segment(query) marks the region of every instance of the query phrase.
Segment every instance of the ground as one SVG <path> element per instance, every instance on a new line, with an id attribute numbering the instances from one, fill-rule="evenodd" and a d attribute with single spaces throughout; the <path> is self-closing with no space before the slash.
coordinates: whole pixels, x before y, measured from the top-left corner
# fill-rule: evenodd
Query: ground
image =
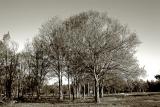
<path id="1" fill-rule="evenodd" d="M 99 104 L 97 104 L 92 102 L 93 99 L 86 98 L 85 100 L 77 100 L 77 102 L 65 103 L 66 104 L 58 103 L 53 104 L 49 103 L 12 103 L 2 106 L 3 107 L 160 107 L 160 94 L 152 94 L 142 95 L 144 94 L 140 95 L 127 95 L 123 94 L 125 95 L 113 95 L 105 96 L 105 97 L 101 99 L 101 103 Z"/>

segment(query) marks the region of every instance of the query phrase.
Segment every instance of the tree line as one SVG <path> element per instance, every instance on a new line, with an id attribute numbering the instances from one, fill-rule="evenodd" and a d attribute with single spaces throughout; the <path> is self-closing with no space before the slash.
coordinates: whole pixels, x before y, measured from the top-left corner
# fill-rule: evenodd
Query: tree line
<path id="1" fill-rule="evenodd" d="M 104 97 L 103 96 L 104 87 L 107 92 L 112 92 L 115 86 L 122 88 L 121 85 L 119 87 L 120 82 L 129 85 L 129 81 L 133 81 L 138 79 L 141 75 L 145 73 L 145 69 L 139 66 L 138 61 L 135 56 L 136 51 L 136 47 L 141 43 L 138 38 L 136 32 L 131 32 L 127 26 L 121 24 L 118 20 L 108 16 L 106 13 L 102 13 L 95 11 L 86 11 L 62 20 L 57 17 L 53 17 L 40 27 L 38 35 L 34 37 L 32 41 L 26 42 L 25 47 L 22 52 L 17 52 L 17 44 L 10 39 L 10 34 L 5 34 L 0 42 L 0 87 L 1 95 L 11 98 L 14 93 L 19 97 L 29 94 L 33 96 L 36 95 L 37 99 L 39 99 L 41 94 L 42 89 L 46 87 L 51 89 L 55 86 L 50 87 L 50 86 L 46 84 L 46 80 L 51 77 L 58 78 L 57 88 L 57 92 L 58 98 L 61 102 L 64 98 L 64 92 L 63 77 L 67 77 L 68 84 L 65 89 L 69 99 L 73 99 L 77 98 L 82 95 L 85 98 L 86 91 L 89 94 L 93 93 L 96 102 L 100 103 L 100 97 Z M 130 86 L 127 88 L 131 88 Z"/>

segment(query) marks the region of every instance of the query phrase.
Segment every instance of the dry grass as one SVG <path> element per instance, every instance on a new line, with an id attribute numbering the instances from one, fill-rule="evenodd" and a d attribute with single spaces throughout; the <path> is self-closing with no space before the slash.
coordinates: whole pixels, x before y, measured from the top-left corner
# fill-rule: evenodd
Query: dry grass
<path id="1" fill-rule="evenodd" d="M 18 103 L 12 104 L 12 103 L 2 106 L 3 107 L 160 107 L 160 95 L 156 94 L 158 95 L 153 94 L 155 95 L 149 95 L 141 96 L 143 95 L 139 96 L 138 95 L 134 96 L 108 96 L 107 98 L 107 96 L 101 99 L 101 103 L 99 104 L 93 103 L 92 100 L 94 99 L 78 100 L 77 101 L 64 104 L 60 103 L 50 104 L 52 103 Z M 92 101 L 90 102 L 87 101 Z"/>
<path id="2" fill-rule="evenodd" d="M 128 107 L 130 106 L 126 106 L 119 104 L 115 104 L 117 105 L 113 104 L 84 104 L 86 103 L 80 104 L 56 104 L 42 103 L 20 103 L 12 105 L 1 106 L 4 107 Z"/>

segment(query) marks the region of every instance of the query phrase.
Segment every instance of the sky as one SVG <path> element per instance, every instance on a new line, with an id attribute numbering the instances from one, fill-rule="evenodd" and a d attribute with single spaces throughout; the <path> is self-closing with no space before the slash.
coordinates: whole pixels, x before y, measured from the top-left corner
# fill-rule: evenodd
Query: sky
<path id="1" fill-rule="evenodd" d="M 146 79 L 152 80 L 156 74 L 160 73 L 160 35 L 160 0 L 0 0 L 0 37 L 9 31 L 12 39 L 19 44 L 19 51 L 23 49 L 26 40 L 31 39 L 38 34 L 38 30 L 42 24 L 46 22 L 51 17 L 57 16 L 63 19 L 68 17 L 79 13 L 83 11 L 91 10 L 95 10 L 101 12 L 107 12 L 110 17 L 116 18 L 123 24 L 127 24 L 131 31 L 136 32 L 138 36 L 142 43 L 137 49 L 136 56 L 141 66 L 144 66 L 147 71 Z"/>

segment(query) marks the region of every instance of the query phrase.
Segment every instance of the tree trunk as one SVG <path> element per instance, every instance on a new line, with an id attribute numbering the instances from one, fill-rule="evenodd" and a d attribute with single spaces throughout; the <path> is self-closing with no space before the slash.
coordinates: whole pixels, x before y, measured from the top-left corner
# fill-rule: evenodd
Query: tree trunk
<path id="1" fill-rule="evenodd" d="M 79 98 L 80 96 L 80 83 L 79 85 L 78 81 L 76 77 L 76 98 Z"/>
<path id="2" fill-rule="evenodd" d="M 85 100 L 85 83 L 83 86 L 83 97 Z"/>
<path id="3" fill-rule="evenodd" d="M 100 98 L 103 98 L 104 95 L 103 90 L 103 85 L 101 85 L 100 92 Z"/>
<path id="4" fill-rule="evenodd" d="M 87 86 L 88 91 L 87 92 L 87 96 L 91 95 L 90 94 L 90 90 L 89 81 L 88 83 L 88 88 Z"/>
<path id="5" fill-rule="evenodd" d="M 6 88 L 5 86 L 6 90 L 6 97 L 10 99 L 11 99 L 11 93 L 12 89 L 11 91 L 12 80 L 8 79 L 6 81 Z"/>
<path id="6" fill-rule="evenodd" d="M 76 98 L 79 98 L 79 87 L 77 82 L 76 87 Z"/>
<path id="7" fill-rule="evenodd" d="M 95 96 L 96 91 L 95 87 L 97 86 L 93 86 L 93 96 Z M 96 85 L 96 84 L 95 83 L 95 85 Z"/>
<path id="8" fill-rule="evenodd" d="M 81 84 L 78 84 L 78 93 L 79 97 L 78 95 L 79 99 L 81 96 L 81 91 L 82 87 L 81 89 Z"/>
<path id="9" fill-rule="evenodd" d="M 20 96 L 20 85 L 18 81 L 18 83 L 17 94 L 17 98 L 21 97 Z"/>
<path id="10" fill-rule="evenodd" d="M 73 82 L 71 88 L 71 93 L 73 97 L 72 96 L 74 102 L 75 99 L 75 88 L 74 90 L 75 87 Z"/>
<path id="11" fill-rule="evenodd" d="M 37 89 L 36 90 L 37 96 L 36 96 L 38 100 L 40 97 L 40 88 L 39 83 L 37 87 L 36 86 Z"/>
<path id="12" fill-rule="evenodd" d="M 101 81 L 100 90 L 100 98 L 103 98 L 103 94 L 104 96 L 103 91 L 103 80 Z"/>
<path id="13" fill-rule="evenodd" d="M 99 83 L 98 79 L 95 79 L 95 101 L 96 103 L 100 103 L 99 88 Z"/>
<path id="14" fill-rule="evenodd" d="M 62 87 L 62 75 L 60 71 L 59 78 L 59 100 L 63 100 L 63 96 Z"/>
<path id="15" fill-rule="evenodd" d="M 68 94 L 70 100 L 71 98 L 71 94 L 70 81 L 70 75 L 68 73 Z"/>

